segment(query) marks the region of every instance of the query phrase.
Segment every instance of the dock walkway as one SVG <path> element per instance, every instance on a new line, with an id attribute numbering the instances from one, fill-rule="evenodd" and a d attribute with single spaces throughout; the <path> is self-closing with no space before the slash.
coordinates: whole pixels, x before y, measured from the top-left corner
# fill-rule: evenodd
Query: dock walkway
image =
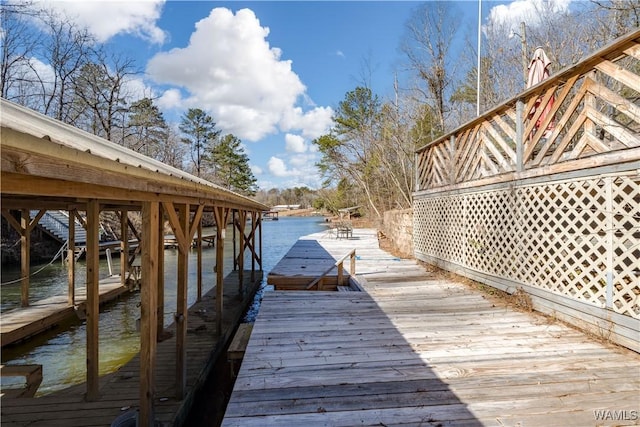
<path id="1" fill-rule="evenodd" d="M 307 292 L 277 291 L 265 293 L 225 415 L 222 426 L 324 425 L 550 426 L 581 426 L 638 425 L 640 405 L 640 357 L 637 353 L 602 342 L 544 316 L 511 308 L 505 301 L 484 293 L 410 260 L 400 260 L 379 249 L 374 231 L 356 229 L 352 239 L 340 240 L 321 234 L 310 236 L 330 253 L 348 243 L 357 253 L 357 275 L 364 292 Z"/>
<path id="2" fill-rule="evenodd" d="M 28 307 L 19 307 L 2 313 L 2 320 L 0 324 L 0 342 L 3 347 L 47 330 L 61 322 L 77 317 L 76 312 L 84 313 L 86 300 L 86 287 L 76 289 L 75 300 L 76 306 L 69 305 L 67 295 L 54 296 L 33 302 Z M 99 293 L 100 305 L 108 302 L 129 291 L 128 287 L 122 285 L 119 274 L 99 280 Z"/>
<path id="3" fill-rule="evenodd" d="M 215 287 L 204 295 L 201 302 L 197 302 L 189 308 L 187 350 L 188 357 L 186 399 L 175 399 L 175 354 L 176 350 L 175 323 L 165 329 L 173 336 L 157 344 L 155 382 L 155 426 L 166 426 L 182 425 L 193 401 L 194 395 L 205 379 L 214 361 L 221 356 L 243 314 L 251 303 L 256 290 L 262 280 L 262 272 L 256 272 L 255 280 L 251 281 L 251 271 L 244 271 L 244 291 L 241 297 L 238 291 L 238 271 L 233 271 L 224 280 L 224 306 L 222 336 L 216 334 Z M 83 384 L 36 398 L 3 399 L 1 403 L 1 426 L 27 426 L 31 427 L 68 426 L 109 426 L 118 417 L 129 411 L 136 411 L 139 402 L 140 362 L 138 354 L 117 372 L 100 377 L 100 397 L 98 401 L 88 402 L 83 398 L 87 386 Z"/>

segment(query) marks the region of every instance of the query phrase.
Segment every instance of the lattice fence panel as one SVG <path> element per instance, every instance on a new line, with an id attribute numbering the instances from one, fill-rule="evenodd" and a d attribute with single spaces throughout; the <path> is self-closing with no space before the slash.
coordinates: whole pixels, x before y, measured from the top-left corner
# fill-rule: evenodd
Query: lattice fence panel
<path id="1" fill-rule="evenodd" d="M 621 313 L 635 313 L 636 318 L 640 312 L 640 206 L 640 178 L 620 177 L 612 181 L 612 193 L 614 210 L 612 223 L 615 236 L 613 240 L 613 306 L 614 311 Z"/>
<path id="2" fill-rule="evenodd" d="M 640 177 L 618 176 L 529 185 L 514 186 L 486 191 L 417 197 L 414 206 L 414 242 L 416 251 L 481 272 L 522 283 L 600 307 L 608 307 L 618 313 L 640 318 Z"/>

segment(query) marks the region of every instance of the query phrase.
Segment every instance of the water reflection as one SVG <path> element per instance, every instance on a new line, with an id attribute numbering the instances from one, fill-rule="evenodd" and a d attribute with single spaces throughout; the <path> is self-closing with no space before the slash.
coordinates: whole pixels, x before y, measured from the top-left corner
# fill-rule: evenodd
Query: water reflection
<path id="1" fill-rule="evenodd" d="M 86 374 L 86 329 L 84 323 L 77 321 L 62 325 L 23 344 L 2 349 L 2 363 L 31 364 L 43 364 L 43 381 L 38 391 L 38 395 L 49 393 L 84 381 Z M 136 292 L 106 305 L 100 315 L 100 360 L 99 371 L 101 375 L 115 371 L 129 361 L 139 350 L 139 335 L 136 327 L 139 311 L 140 295 Z M 323 217 L 290 218 L 282 216 L 279 221 L 263 221 L 263 270 L 268 273 L 295 242 L 301 236 L 321 231 L 324 227 Z M 55 295 L 67 295 L 67 269 L 57 261 L 32 278 L 30 289 L 30 300 L 34 301 Z M 169 325 L 173 320 L 176 302 L 177 249 L 166 249 L 165 254 L 165 325 Z M 215 287 L 215 248 L 203 246 L 203 294 Z M 20 300 L 20 283 L 2 286 L 0 297 L 2 311 L 16 307 Z M 189 258 L 188 304 L 192 305 L 197 300 L 197 256 L 194 249 Z M 232 228 L 226 234 L 224 274 L 228 274 L 233 268 Z M 251 320 L 257 313 L 262 293 L 269 290 L 265 278 L 258 295 L 247 316 Z M 78 288 L 83 287 L 86 270 L 84 262 L 78 262 L 76 280 Z M 19 270 L 2 269 L 2 283 L 19 277 Z M 21 384 L 21 380 L 14 378 L 2 378 L 2 387 Z M 100 261 L 100 278 L 108 276 L 108 267 L 105 260 Z M 119 272 L 119 257 L 114 256 L 114 272 Z M 244 264 L 250 268 L 250 254 Z M 41 267 L 33 266 L 32 271 Z"/>

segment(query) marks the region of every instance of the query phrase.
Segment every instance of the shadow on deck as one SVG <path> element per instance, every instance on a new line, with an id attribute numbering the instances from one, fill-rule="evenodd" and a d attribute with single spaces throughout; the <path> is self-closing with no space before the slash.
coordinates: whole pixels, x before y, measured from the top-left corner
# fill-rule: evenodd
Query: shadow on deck
<path id="1" fill-rule="evenodd" d="M 244 294 L 240 297 L 238 283 L 238 272 L 233 272 L 224 279 L 224 304 L 222 336 L 216 336 L 215 287 L 189 309 L 187 348 L 187 386 L 185 400 L 175 399 L 175 354 L 176 350 L 175 333 L 170 338 L 158 343 L 156 360 L 155 405 L 156 426 L 181 425 L 187 417 L 195 396 L 215 362 L 223 353 L 238 323 L 249 306 L 262 279 L 262 272 L 256 272 L 255 280 L 251 281 L 251 271 L 244 271 Z M 125 411 L 136 410 L 139 403 L 139 380 L 140 370 L 139 357 L 137 356 L 116 372 L 100 378 L 100 400 L 93 402 L 84 401 L 85 385 L 76 386 L 36 398 L 2 399 L 1 413 L 3 426 L 49 426 L 54 425 L 77 426 L 108 426 Z M 174 332 L 174 324 L 164 330 Z"/>

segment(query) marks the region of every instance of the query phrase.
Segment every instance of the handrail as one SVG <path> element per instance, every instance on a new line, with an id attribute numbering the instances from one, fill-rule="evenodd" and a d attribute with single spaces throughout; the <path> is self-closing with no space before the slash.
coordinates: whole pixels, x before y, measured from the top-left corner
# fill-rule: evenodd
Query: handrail
<path id="1" fill-rule="evenodd" d="M 330 267 L 318 277 L 309 284 L 306 288 L 306 290 L 310 290 L 314 286 L 318 285 L 325 276 L 336 267 L 338 267 L 338 284 L 343 285 L 344 281 L 343 268 L 343 264 L 346 258 L 350 256 L 350 275 L 355 275 L 355 270 L 356 250 L 354 247 L 350 252 L 343 256 L 339 259 Z"/>
<path id="2" fill-rule="evenodd" d="M 637 69 L 633 67 L 640 49 L 640 29 L 614 41 L 614 42 L 578 63 L 565 69 L 458 128 L 416 150 L 415 192 L 423 194 L 470 188 L 587 169 L 595 166 L 613 168 L 618 164 L 637 160 L 640 152 L 640 138 L 638 134 L 640 112 L 631 95 L 640 91 Z"/>
<path id="3" fill-rule="evenodd" d="M 36 393 L 38 388 L 42 382 L 43 377 L 42 372 L 42 365 L 38 364 L 16 365 L 5 365 L 3 363 L 0 367 L 0 375 L 3 377 L 25 377 L 25 384 L 22 389 L 15 391 L 12 395 L 12 397 L 33 397 Z M 4 394 L 6 395 L 8 390 L 3 390 Z"/>

